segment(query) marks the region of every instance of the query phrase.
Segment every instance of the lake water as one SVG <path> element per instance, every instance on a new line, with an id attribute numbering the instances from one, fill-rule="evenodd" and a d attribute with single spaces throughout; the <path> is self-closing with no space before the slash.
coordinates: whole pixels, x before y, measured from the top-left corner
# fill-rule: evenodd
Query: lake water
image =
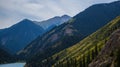
<path id="1" fill-rule="evenodd" d="M 25 63 L 11 63 L 9 64 L 1 64 L 0 67 L 24 67 Z"/>

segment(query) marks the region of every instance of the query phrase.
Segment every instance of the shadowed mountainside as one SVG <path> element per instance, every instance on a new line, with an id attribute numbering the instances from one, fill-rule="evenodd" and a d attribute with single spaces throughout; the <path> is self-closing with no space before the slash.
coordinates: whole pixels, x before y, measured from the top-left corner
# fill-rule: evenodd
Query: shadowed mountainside
<path id="1" fill-rule="evenodd" d="M 8 28 L 4 29 L 1 30 L 0 35 L 0 44 L 7 48 L 8 48 L 10 53 L 15 53 L 20 50 L 22 49 L 33 40 L 40 35 L 42 35 L 44 31 L 44 29 L 38 25 L 34 23 L 30 20 L 26 19 L 23 20 L 16 24 Z"/>
<path id="2" fill-rule="evenodd" d="M 68 21 L 68 22 L 61 25 L 57 27 L 56 27 L 45 34 L 43 36 L 39 37 L 32 42 L 26 47 L 17 54 L 20 55 L 21 55 L 25 57 L 29 58 L 29 56 L 32 56 L 38 53 L 39 54 L 41 58 L 45 58 L 52 55 L 57 52 L 59 52 L 59 51 L 64 49 L 72 45 L 73 45 L 81 40 L 85 37 L 94 32 L 98 29 L 106 24 L 117 16 L 120 15 L 120 5 L 120 1 L 118 1 L 114 2 L 105 4 L 100 4 L 94 5 L 88 8 L 84 11 L 78 14 Z M 46 54 L 48 55 L 45 55 Z"/>
<path id="3" fill-rule="evenodd" d="M 52 67 L 50 66 L 55 67 L 75 67 L 73 66 L 78 67 L 88 67 L 89 64 L 92 60 L 93 62 L 96 66 L 102 63 L 103 63 L 103 66 L 99 66 L 101 67 L 105 66 L 106 67 L 105 65 L 110 64 L 107 62 L 111 62 L 109 63 L 113 62 L 108 60 L 112 60 L 109 57 L 110 54 L 110 57 L 113 56 L 114 59 L 114 56 L 118 56 L 116 54 L 116 52 L 119 56 L 119 52 L 113 51 L 117 49 L 114 49 L 114 47 L 117 47 L 117 45 L 113 46 L 115 45 L 108 45 L 106 48 L 105 44 L 106 44 L 106 42 L 109 44 L 110 44 L 111 38 L 113 36 L 113 32 L 120 28 L 120 16 L 116 18 L 106 25 L 95 32 L 84 39 L 73 46 L 63 50 L 41 61 L 40 57 L 39 55 L 35 56 L 34 57 L 33 59 L 28 62 L 27 61 L 26 67 L 32 66 L 33 67 Z M 111 42 L 116 43 L 117 43 L 117 41 L 119 46 L 119 39 L 118 41 L 119 37 L 119 35 L 118 33 L 120 32 L 118 31 L 117 33 L 115 32 L 117 34 L 118 36 L 118 37 L 115 34 L 114 36 L 118 38 L 117 39 L 112 39 L 115 40 Z M 95 59 L 98 54 L 101 50 L 101 48 L 103 53 L 98 57 L 98 60 Z M 111 55 L 114 53 L 110 53 L 112 52 L 110 51 L 115 52 L 115 55 Z M 93 67 L 94 67 L 94 65 L 90 66 Z M 105 49 L 104 47 L 103 49 L 104 45 L 105 47 Z M 114 65 L 116 63 L 115 61 Z M 105 52 L 105 56 L 104 54 Z M 97 62 L 98 61 L 100 62 Z"/>

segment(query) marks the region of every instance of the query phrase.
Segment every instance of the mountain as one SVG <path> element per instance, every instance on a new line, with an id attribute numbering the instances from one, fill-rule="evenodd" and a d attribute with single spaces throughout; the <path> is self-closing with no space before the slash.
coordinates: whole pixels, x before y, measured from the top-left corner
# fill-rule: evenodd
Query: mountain
<path id="1" fill-rule="evenodd" d="M 78 14 L 67 22 L 68 23 L 65 23 L 59 26 L 48 33 L 41 37 L 39 37 L 31 43 L 30 44 L 30 45 L 26 47 L 26 48 L 21 51 L 21 53 L 27 55 L 27 56 L 34 55 L 31 53 L 36 53 L 37 50 L 37 52 L 41 51 L 45 51 L 46 50 L 42 50 L 45 49 L 47 50 L 48 48 L 52 49 L 53 48 L 49 45 L 56 45 L 55 50 L 57 50 L 57 46 L 61 47 L 62 48 L 58 48 L 58 51 L 76 43 L 86 36 L 90 34 L 98 29 L 102 26 L 106 24 L 106 23 L 114 18 L 119 15 L 120 15 L 120 11 L 119 13 L 120 7 L 119 8 L 120 4 L 120 1 L 116 1 L 118 2 L 115 2 L 107 4 L 100 4 L 94 5 L 88 8 L 84 11 Z M 29 48 L 29 46 L 33 46 L 33 47 Z M 51 52 L 53 52 L 52 50 Z M 45 52 L 41 52 L 43 53 Z M 34 46 L 35 45 L 35 48 Z M 31 50 L 32 49 L 34 50 Z M 25 52 L 26 51 L 28 52 Z"/>
<path id="2" fill-rule="evenodd" d="M 88 8 L 84 11 L 75 16 L 76 17 L 74 22 L 73 25 L 84 34 L 88 33 L 87 34 L 90 32 L 94 32 L 92 31 L 96 30 L 107 23 L 108 22 L 115 18 L 116 17 L 120 15 L 120 11 L 119 13 L 120 7 L 120 1 L 114 1 L 116 2 L 109 3 L 99 4 L 93 5 Z M 94 26 L 92 25 L 97 24 Z M 86 28 L 87 27 L 88 27 L 90 28 Z M 81 29 L 82 27 L 82 31 Z M 89 31 L 87 30 L 89 29 Z"/>
<path id="3" fill-rule="evenodd" d="M 119 54 L 117 49 L 118 47 L 120 50 L 120 43 L 119 38 L 120 30 L 117 29 L 120 29 L 120 16 L 116 18 L 106 25 L 90 35 L 85 38 L 81 41 L 80 41 L 76 44 L 71 47 L 70 47 L 59 52 L 41 61 L 39 54 L 35 55 L 37 56 L 32 57 L 32 59 L 31 60 L 27 62 L 26 67 L 32 66 L 35 67 L 62 67 L 60 66 L 65 67 L 88 67 L 89 63 L 93 60 L 93 63 L 89 66 L 92 67 L 111 67 L 106 65 L 110 63 L 112 64 L 113 63 L 112 61 L 114 61 L 114 64 L 115 62 L 116 64 L 115 60 L 115 56 L 117 56 L 116 58 L 118 58 L 118 61 L 120 61 L 119 58 Z M 101 52 L 97 58 L 96 57 L 100 51 L 101 51 Z M 107 66 L 96 66 L 98 65 L 102 65 L 100 64 L 105 65 Z M 101 50 L 102 48 L 102 52 Z M 114 32 L 115 31 L 117 32 Z M 112 37 L 114 38 L 111 38 Z M 119 64 L 120 62 L 118 63 Z"/>
<path id="4" fill-rule="evenodd" d="M 47 33 L 40 37 L 39 37 L 33 41 L 26 47 L 17 54 L 26 57 L 24 58 L 28 57 L 26 58 L 31 58 L 32 56 L 32 59 L 28 60 L 28 63 L 33 61 L 33 59 L 39 59 L 39 61 L 41 61 L 46 58 L 47 58 L 60 51 L 73 45 L 77 43 L 84 38 L 94 32 L 98 29 L 100 28 L 119 15 L 120 15 L 120 5 L 120 1 L 118 1 L 114 2 L 105 4 L 99 4 L 91 6 L 82 12 L 81 12 L 72 18 L 67 22 L 51 30 Z"/>
<path id="5" fill-rule="evenodd" d="M 44 32 L 44 29 L 38 25 L 33 22 L 33 21 L 26 19 L 23 20 L 16 24 L 8 28 L 4 29 L 1 30 L 0 35 L 0 44 L 4 46 L 9 49 L 9 50 L 11 53 L 15 53 L 20 50 L 24 48 L 29 43 Z"/>
<path id="6" fill-rule="evenodd" d="M 38 22 L 36 23 L 38 24 L 45 29 L 49 29 L 54 27 L 57 26 L 58 26 L 69 20 L 71 17 L 67 15 L 62 15 L 64 16 L 59 17 L 61 16 L 57 16 L 44 21 Z"/>

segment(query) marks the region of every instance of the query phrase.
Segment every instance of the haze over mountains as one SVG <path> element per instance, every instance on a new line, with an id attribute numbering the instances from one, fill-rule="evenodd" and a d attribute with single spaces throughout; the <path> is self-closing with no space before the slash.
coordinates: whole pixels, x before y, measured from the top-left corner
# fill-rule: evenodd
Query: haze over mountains
<path id="1" fill-rule="evenodd" d="M 78 13 L 78 14 L 71 18 L 70 16 L 66 15 L 60 16 L 62 17 L 57 16 L 44 21 L 39 22 L 37 21 L 32 21 L 28 19 L 25 19 L 14 25 L 8 28 L 0 30 L 0 53 L 2 58 L 0 58 L 0 63 L 4 63 L 8 61 L 9 60 L 12 62 L 24 61 L 26 63 L 25 67 L 89 67 L 109 67 L 113 66 L 114 67 L 118 67 L 120 62 L 119 56 L 120 50 L 119 43 L 119 39 L 120 29 L 119 31 L 120 25 L 120 1 L 115 1 L 115 2 L 99 4 L 96 4 L 89 7 L 82 12 Z M 8 58 L 13 58 L 13 60 L 12 60 Z M 2 46 L 3 48 L 2 50 L 1 48 Z"/>
<path id="2" fill-rule="evenodd" d="M 50 29 L 51 26 L 53 29 L 54 26 L 58 26 L 69 20 L 71 17 L 67 15 L 62 15 L 64 16 L 59 17 L 61 16 L 57 16 L 44 21 L 38 22 L 37 22 L 39 25 L 45 29 Z"/>

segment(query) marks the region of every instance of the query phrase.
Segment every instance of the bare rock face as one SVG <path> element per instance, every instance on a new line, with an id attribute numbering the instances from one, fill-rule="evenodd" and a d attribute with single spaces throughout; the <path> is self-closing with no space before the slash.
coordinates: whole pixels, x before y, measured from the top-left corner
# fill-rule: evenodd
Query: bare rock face
<path id="1" fill-rule="evenodd" d="M 89 64 L 89 67 L 118 67 L 119 62 L 120 63 L 118 59 L 120 56 L 119 57 L 120 51 L 120 29 L 116 31 L 111 35 L 111 36 L 109 40 L 106 44 L 105 46 L 97 57 L 97 58 L 92 61 L 93 62 Z"/>

